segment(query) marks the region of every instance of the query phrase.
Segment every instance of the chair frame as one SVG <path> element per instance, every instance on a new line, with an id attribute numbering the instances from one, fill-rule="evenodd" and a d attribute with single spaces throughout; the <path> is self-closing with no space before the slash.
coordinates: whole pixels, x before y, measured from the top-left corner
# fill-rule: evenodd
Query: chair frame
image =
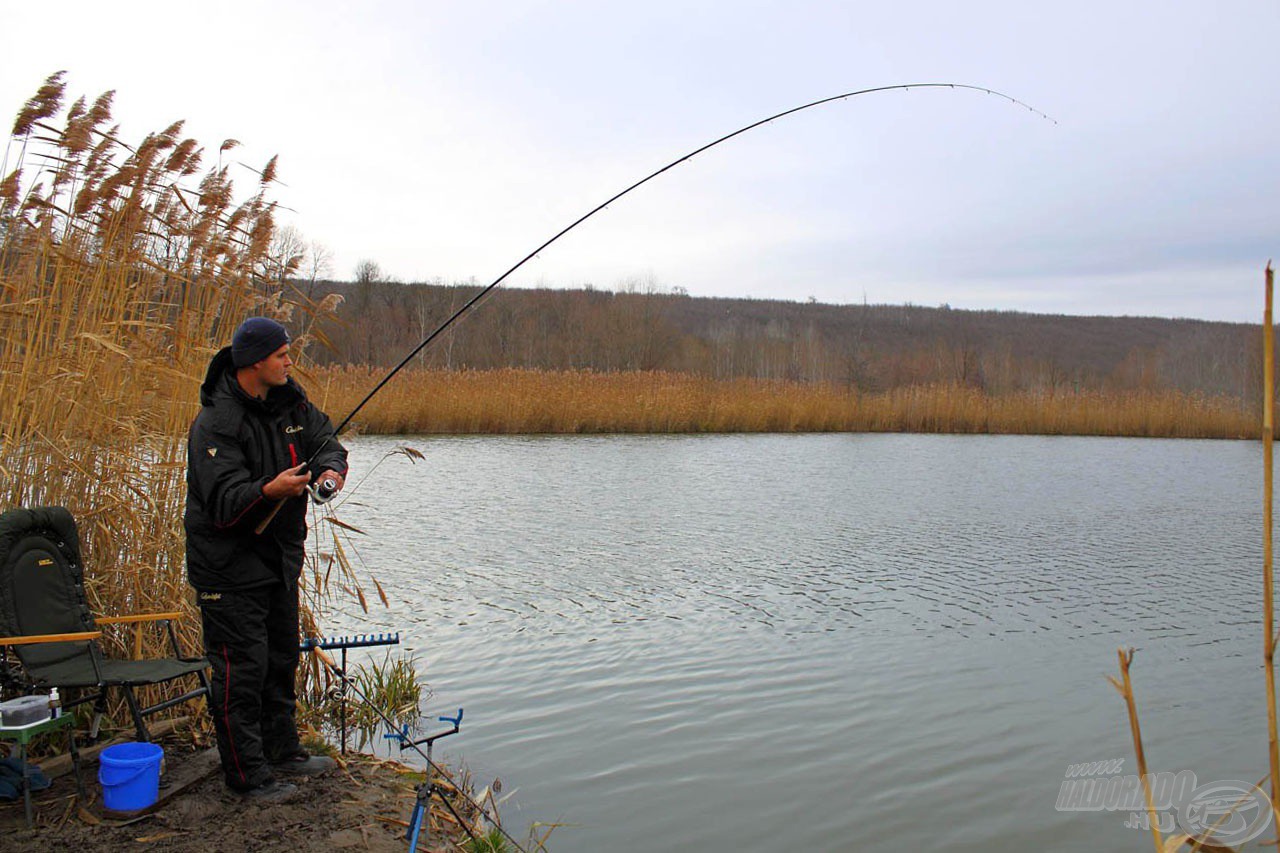
<path id="1" fill-rule="evenodd" d="M 139 740 L 148 743 L 151 739 L 144 717 L 209 694 L 208 674 L 204 669 L 195 672 L 201 685 L 181 695 L 144 708 L 138 702 L 134 692 L 134 685 L 122 683 L 108 683 L 103 674 L 101 664 L 103 656 L 96 642 L 91 646 L 91 658 L 97 683 L 96 691 L 62 703 L 65 711 L 91 701 L 95 701 L 95 714 L 89 737 L 96 738 L 101 718 L 105 711 L 108 690 L 113 687 L 119 688 L 124 694 Z M 126 616 L 94 618 L 95 625 L 105 625 L 154 622 L 164 622 L 176 658 L 183 660 L 173 621 L 182 617 L 177 611 L 153 614 L 135 614 Z M 6 656 L 9 648 L 15 646 L 57 642 L 98 641 L 104 634 L 100 630 L 62 634 L 17 636 L 0 638 L 0 649 L 4 649 Z M 26 679 L 31 686 L 45 686 L 40 680 Z M 60 686 L 49 682 L 48 687 Z"/>
<path id="2" fill-rule="evenodd" d="M 142 623 L 163 622 L 173 651 L 173 660 L 179 663 L 192 664 L 203 660 L 206 665 L 202 668 L 154 681 L 132 683 L 126 680 L 108 678 L 103 666 L 115 660 L 105 658 L 99 643 L 103 636 L 102 630 L 49 634 L 0 637 L 0 662 L 9 668 L 8 675 L 28 691 L 53 688 L 77 691 L 77 698 L 63 697 L 63 709 L 68 710 L 89 702 L 94 702 L 94 716 L 90 733 L 90 738 L 96 738 L 111 687 L 122 690 L 139 740 L 149 742 L 152 738 L 144 720 L 148 716 L 203 696 L 208 698 L 210 690 L 207 662 L 202 657 L 192 658 L 183 656 L 174 625 L 184 614 L 173 610 L 169 612 L 102 617 L 87 616 L 94 627 L 117 625 L 136 625 L 133 659 L 142 659 Z M 95 685 L 64 685 L 28 670 L 17 652 L 17 647 L 62 642 L 86 642 Z M 135 694 L 135 687 L 149 683 L 162 684 L 184 675 L 196 675 L 200 685 L 182 694 L 146 707 L 141 706 Z M 82 580 L 76 579 L 77 593 L 83 603 Z M 74 546 L 78 560 L 79 541 Z"/>

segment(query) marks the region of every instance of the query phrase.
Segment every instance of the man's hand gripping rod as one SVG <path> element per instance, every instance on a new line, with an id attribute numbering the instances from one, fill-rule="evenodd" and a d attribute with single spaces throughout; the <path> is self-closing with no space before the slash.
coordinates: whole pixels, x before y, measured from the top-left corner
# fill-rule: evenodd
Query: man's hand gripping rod
<path id="1" fill-rule="evenodd" d="M 338 481 L 329 476 L 321 480 L 309 484 L 305 487 L 311 495 L 313 502 L 318 505 L 326 503 L 334 497 L 340 487 Z M 269 513 L 254 529 L 256 535 L 262 534 L 289 498 L 278 499 Z M 308 470 L 318 456 L 321 449 L 337 436 L 337 429 L 333 434 L 323 442 L 313 455 L 305 464 Z M 349 418 L 343 421 L 343 427 L 346 423 Z"/>

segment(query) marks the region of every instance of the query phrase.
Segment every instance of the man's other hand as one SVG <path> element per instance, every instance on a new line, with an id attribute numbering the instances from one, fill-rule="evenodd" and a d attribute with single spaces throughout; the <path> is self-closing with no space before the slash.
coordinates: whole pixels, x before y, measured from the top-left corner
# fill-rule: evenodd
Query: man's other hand
<path id="1" fill-rule="evenodd" d="M 335 492 L 341 491 L 345 484 L 345 477 L 340 473 L 329 468 L 319 475 L 316 482 L 323 482 L 331 478 L 336 484 Z"/>

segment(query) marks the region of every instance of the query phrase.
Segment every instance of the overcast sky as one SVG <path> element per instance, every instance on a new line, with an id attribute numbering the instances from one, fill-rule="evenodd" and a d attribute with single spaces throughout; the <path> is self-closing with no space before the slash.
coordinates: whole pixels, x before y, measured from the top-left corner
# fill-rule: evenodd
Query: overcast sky
<path id="1" fill-rule="evenodd" d="M 399 280 L 492 280 L 572 220 L 647 173 L 731 130 L 782 110 L 841 92 L 911 82 L 957 82 L 998 89 L 1056 118 L 1057 125 L 992 96 L 968 91 L 922 90 L 865 95 L 792 115 L 706 152 L 617 202 L 521 268 L 513 284 L 615 288 L 634 281 L 706 295 L 1006 309 L 1081 314 L 1135 314 L 1257 321 L 1263 266 L 1280 252 L 1280 119 L 1277 94 L 1280 0 L 1110 2 L 691 2 L 245 2 L 74 2 L 10 5 L 0 14 L 0 115 L 12 116 L 51 71 L 67 69 L 70 96 L 116 89 L 116 118 L 132 141 L 179 118 L 212 154 L 225 137 L 243 141 L 236 157 L 259 167 L 278 152 L 286 221 L 333 249 L 335 277 L 350 278 L 357 261 L 370 258 Z"/>

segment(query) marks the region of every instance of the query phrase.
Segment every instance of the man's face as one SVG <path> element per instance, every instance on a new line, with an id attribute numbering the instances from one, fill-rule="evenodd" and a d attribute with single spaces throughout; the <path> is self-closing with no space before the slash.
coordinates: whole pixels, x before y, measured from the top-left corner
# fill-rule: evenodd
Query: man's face
<path id="1" fill-rule="evenodd" d="M 292 361 L 289 354 L 289 344 L 286 343 L 266 358 L 254 365 L 260 380 L 268 388 L 282 386 L 286 384 L 289 372 L 292 366 Z"/>

